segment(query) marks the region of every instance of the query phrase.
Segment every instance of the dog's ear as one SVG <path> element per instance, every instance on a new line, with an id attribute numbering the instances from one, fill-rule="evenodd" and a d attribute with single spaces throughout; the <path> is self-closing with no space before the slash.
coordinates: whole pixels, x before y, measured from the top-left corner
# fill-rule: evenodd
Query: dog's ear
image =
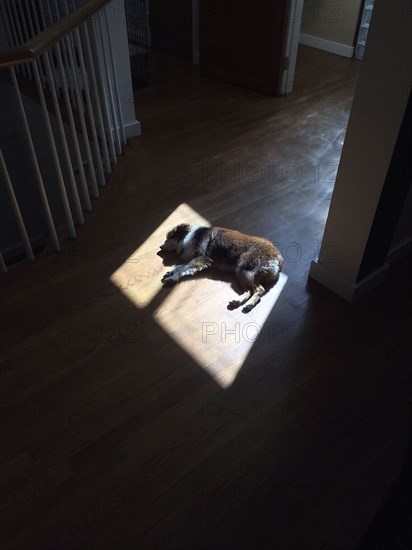
<path id="1" fill-rule="evenodd" d="M 183 223 L 178 226 L 183 232 L 188 233 L 190 230 L 192 226 L 191 225 L 187 223 Z"/>
<path id="2" fill-rule="evenodd" d="M 179 224 L 175 229 L 175 235 L 173 236 L 179 240 L 183 239 L 190 231 L 192 225 L 185 223 L 182 224 Z"/>

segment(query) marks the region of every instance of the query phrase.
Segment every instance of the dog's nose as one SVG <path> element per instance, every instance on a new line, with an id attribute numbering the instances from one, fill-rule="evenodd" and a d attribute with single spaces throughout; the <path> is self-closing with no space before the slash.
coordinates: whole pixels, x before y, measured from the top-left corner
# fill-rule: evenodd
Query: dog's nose
<path id="1" fill-rule="evenodd" d="M 161 244 L 160 247 L 161 250 L 164 250 L 165 246 L 164 248 L 164 244 Z"/>

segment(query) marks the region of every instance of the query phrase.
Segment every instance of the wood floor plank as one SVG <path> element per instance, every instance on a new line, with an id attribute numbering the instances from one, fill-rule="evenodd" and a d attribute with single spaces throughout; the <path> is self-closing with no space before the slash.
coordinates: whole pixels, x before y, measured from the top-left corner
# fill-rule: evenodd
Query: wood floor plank
<path id="1" fill-rule="evenodd" d="M 407 300 L 412 269 L 409 258 L 392 267 L 385 285 L 358 304 L 350 305 L 307 278 L 311 261 L 318 255 L 360 63 L 303 46 L 299 48 L 295 93 L 276 99 L 203 77 L 187 63 L 162 54 L 153 60 L 153 70 L 164 71 L 160 87 L 137 90 L 134 102 L 144 135 L 130 141 L 101 197 L 73 242 L 62 233 L 62 253 L 45 252 L 31 265 L 21 262 L 0 278 L 2 345 L 0 383 L 2 436 L 0 450 L 0 535 L 4 549 L 183 548 L 354 549 L 399 470 L 410 429 L 409 413 L 412 378 L 409 372 L 411 315 Z M 230 275 L 213 272 L 165 289 L 159 280 L 176 259 L 156 254 L 168 228 L 181 221 L 224 225 L 274 240 L 286 258 L 283 279 L 248 316 L 226 307 L 239 290 Z"/>

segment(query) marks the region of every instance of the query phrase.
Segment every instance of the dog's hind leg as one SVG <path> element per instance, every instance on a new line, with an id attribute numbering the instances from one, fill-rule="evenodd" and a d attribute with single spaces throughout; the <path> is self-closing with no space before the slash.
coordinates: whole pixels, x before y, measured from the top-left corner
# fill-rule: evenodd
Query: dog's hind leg
<path id="1" fill-rule="evenodd" d="M 251 297 L 254 291 L 253 278 L 254 280 L 254 273 L 250 271 L 243 271 L 242 269 L 238 269 L 236 272 L 237 279 L 239 283 L 244 290 L 244 293 L 236 299 L 230 301 L 228 305 L 228 309 L 234 309 L 239 307 L 247 302 Z"/>
<path id="2" fill-rule="evenodd" d="M 243 308 L 242 311 L 245 313 L 247 313 L 256 306 L 265 292 L 265 288 L 261 285 L 256 285 L 253 290 L 253 294 L 246 304 Z"/>
<path id="3" fill-rule="evenodd" d="M 233 309 L 242 305 L 245 304 L 242 310 L 245 313 L 249 312 L 259 302 L 261 297 L 266 291 L 264 287 L 259 283 L 262 279 L 262 273 L 256 270 L 244 270 L 239 267 L 236 271 L 237 280 L 245 291 L 243 295 L 236 300 L 231 301 L 228 306 L 229 309 Z"/>
<path id="4" fill-rule="evenodd" d="M 248 301 L 252 294 L 252 290 L 250 289 L 251 290 L 247 290 L 237 299 L 231 300 L 228 305 L 228 309 L 235 309 L 239 307 Z"/>
<path id="5" fill-rule="evenodd" d="M 260 283 L 264 282 L 268 288 L 278 281 L 280 272 L 283 266 L 283 258 L 277 259 L 269 261 L 267 265 L 263 265 L 256 271 L 245 271 L 237 273 L 239 282 L 244 285 L 247 284 L 246 288 L 251 288 L 251 291 L 247 290 L 242 297 L 236 307 L 245 303 L 246 304 L 241 311 L 247 313 L 257 305 L 261 298 L 266 293 L 266 289 Z"/>
<path id="6" fill-rule="evenodd" d="M 177 266 L 173 269 L 165 274 L 162 279 L 162 283 L 165 284 L 177 283 L 181 278 L 192 275 L 210 267 L 212 265 L 212 261 L 210 258 L 200 257 L 196 257 L 186 264 L 182 264 Z"/>

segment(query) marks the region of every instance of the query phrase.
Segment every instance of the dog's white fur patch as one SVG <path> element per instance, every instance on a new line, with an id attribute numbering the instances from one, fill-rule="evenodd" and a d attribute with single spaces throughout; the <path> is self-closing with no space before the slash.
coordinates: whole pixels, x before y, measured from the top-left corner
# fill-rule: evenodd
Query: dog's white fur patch
<path id="1" fill-rule="evenodd" d="M 187 261 L 192 259 L 194 255 L 194 251 L 195 245 L 194 236 L 195 232 L 202 226 L 192 226 L 190 230 L 181 243 L 179 243 L 177 249 L 177 253 L 181 256 L 183 260 Z"/>
<path id="2" fill-rule="evenodd" d="M 268 264 L 275 272 L 277 275 L 279 272 L 279 263 L 278 259 L 273 259 L 268 262 Z"/>
<path id="3" fill-rule="evenodd" d="M 230 301 L 229 310 L 245 304 L 242 311 L 249 312 L 260 300 L 266 290 L 265 284 L 276 283 L 282 270 L 284 260 L 275 245 L 266 239 L 250 236 L 237 231 L 218 227 L 193 226 L 186 224 L 181 224 L 170 231 L 167 235 L 178 235 L 176 251 L 186 264 L 179 265 L 164 275 L 161 281 L 165 284 L 178 282 L 181 278 L 191 275 L 213 266 L 218 268 L 229 267 L 237 273 L 238 279 L 245 292 L 238 299 Z M 243 257 L 255 257 L 255 265 L 253 269 L 242 269 L 242 261 Z M 169 244 L 172 239 L 167 239 L 165 243 Z"/>

